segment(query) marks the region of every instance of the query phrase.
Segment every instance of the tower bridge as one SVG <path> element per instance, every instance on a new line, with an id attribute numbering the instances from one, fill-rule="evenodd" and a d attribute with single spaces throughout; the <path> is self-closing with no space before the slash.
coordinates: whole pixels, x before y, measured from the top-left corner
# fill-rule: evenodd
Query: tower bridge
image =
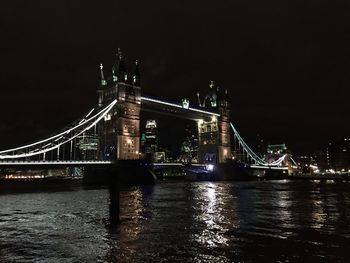
<path id="1" fill-rule="evenodd" d="M 122 53 L 119 51 L 111 71 L 111 75 L 106 77 L 102 63 L 100 67 L 99 81 L 97 89 L 98 100 L 96 106 L 76 122 L 60 132 L 31 144 L 0 151 L 0 167 L 54 165 L 60 166 L 83 165 L 108 165 L 117 160 L 135 160 L 140 159 L 140 111 L 147 111 L 196 121 L 199 141 L 198 158 L 200 164 L 214 164 L 227 162 L 240 155 L 240 161 L 260 169 L 271 169 L 271 167 L 289 168 L 296 164 L 289 155 L 284 155 L 277 159 L 267 161 L 253 151 L 244 141 L 230 120 L 230 108 L 227 91 L 220 89 L 212 82 L 210 83 L 208 93 L 202 97 L 197 93 L 197 105 L 192 105 L 189 100 L 185 99 L 178 103 L 145 95 L 141 92 L 141 80 L 138 62 L 136 61 L 132 72 L 128 72 Z M 232 155 L 232 145 L 237 156 Z"/>

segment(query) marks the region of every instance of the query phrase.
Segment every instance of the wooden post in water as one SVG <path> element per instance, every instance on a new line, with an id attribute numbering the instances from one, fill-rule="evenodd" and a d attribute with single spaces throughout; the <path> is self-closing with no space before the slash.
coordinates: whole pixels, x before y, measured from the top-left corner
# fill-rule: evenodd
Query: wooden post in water
<path id="1" fill-rule="evenodd" d="M 110 222 L 112 225 L 118 223 L 120 219 L 120 183 L 119 176 L 115 168 L 116 167 L 113 167 L 110 172 L 109 177 L 109 196 L 110 200 L 109 205 L 109 216 Z"/>

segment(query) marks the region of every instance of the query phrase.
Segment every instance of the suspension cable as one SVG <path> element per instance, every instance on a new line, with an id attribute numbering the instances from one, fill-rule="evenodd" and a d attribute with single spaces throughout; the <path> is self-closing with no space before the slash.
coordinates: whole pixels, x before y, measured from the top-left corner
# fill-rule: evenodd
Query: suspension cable
<path id="1" fill-rule="evenodd" d="M 35 145 L 37 145 L 43 142 L 50 141 L 56 139 L 55 141 L 58 141 L 63 138 L 63 142 L 60 142 L 51 147 L 44 149 L 47 146 L 51 146 L 53 143 L 49 143 L 41 147 L 32 150 L 27 153 L 23 153 L 15 155 L 0 155 L 0 159 L 8 159 L 13 158 L 15 159 L 20 158 L 29 157 L 41 154 L 57 149 L 62 145 L 67 143 L 71 141 L 80 135 L 93 127 L 103 118 L 107 115 L 109 111 L 113 108 L 117 101 L 115 100 L 99 112 L 93 116 L 87 119 L 83 118 L 85 120 L 74 127 L 67 130 L 57 135 L 51 137 L 47 139 L 29 145 L 7 150 L 0 152 L 3 153 L 15 151 L 21 149 L 25 149 Z M 74 134 L 74 136 L 65 139 L 62 135 L 68 134 L 77 129 L 85 124 L 89 124 L 93 119 L 97 119 L 94 122 L 79 132 Z M 89 116 L 92 112 L 91 110 L 87 116 Z M 60 137 L 57 139 L 55 138 Z"/>
<path id="2" fill-rule="evenodd" d="M 230 124 L 230 125 L 233 131 L 235 138 L 239 139 L 238 140 L 238 142 L 243 148 L 243 153 L 245 150 L 249 157 L 255 161 L 255 163 L 264 166 L 278 166 L 284 161 L 287 156 L 287 154 L 285 154 L 278 159 L 270 163 L 267 162 L 260 157 L 247 145 L 233 125 L 231 121 Z M 291 160 L 295 163 L 293 159 Z"/>

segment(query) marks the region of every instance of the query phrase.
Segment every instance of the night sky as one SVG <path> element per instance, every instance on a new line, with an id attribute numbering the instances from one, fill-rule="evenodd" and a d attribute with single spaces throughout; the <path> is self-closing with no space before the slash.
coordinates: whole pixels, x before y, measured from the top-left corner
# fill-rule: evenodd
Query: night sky
<path id="1" fill-rule="evenodd" d="M 203 94 L 212 80 L 230 93 L 232 113 L 231 119 L 247 143 L 253 143 L 259 134 L 268 143 L 284 143 L 295 152 L 315 151 L 331 140 L 350 135 L 349 113 L 350 81 L 350 1 L 299 1 L 260 0 L 214 1 L 77 1 L 6 1 L 0 7 L 0 68 L 0 149 L 10 147 L 44 137 L 72 122 L 97 103 L 96 89 L 99 63 L 104 63 L 107 74 L 114 62 L 116 50 L 119 46 L 130 65 L 137 58 L 140 62 L 143 93 L 167 97 L 176 101 L 186 96 L 194 101 L 197 90 Z"/>

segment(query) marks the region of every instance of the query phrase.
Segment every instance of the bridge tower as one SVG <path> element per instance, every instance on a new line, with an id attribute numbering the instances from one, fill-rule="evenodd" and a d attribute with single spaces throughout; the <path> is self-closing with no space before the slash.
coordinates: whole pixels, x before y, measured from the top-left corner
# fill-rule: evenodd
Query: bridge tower
<path id="1" fill-rule="evenodd" d="M 198 135 L 199 141 L 198 158 L 199 162 L 212 163 L 223 163 L 232 158 L 231 153 L 231 148 L 229 128 L 230 120 L 230 112 L 226 89 L 224 92 L 214 85 L 213 80 L 209 86 L 209 91 L 202 101 L 201 101 L 199 93 L 197 93 L 198 101 L 199 106 L 206 109 L 206 110 L 219 112 L 220 116 L 218 117 L 213 116 L 211 119 L 198 120 Z"/>
<path id="2" fill-rule="evenodd" d="M 140 114 L 141 98 L 140 75 L 137 60 L 135 63 L 134 71 L 129 75 L 126 65 L 121 52 L 118 49 L 117 57 L 111 73 L 111 77 L 105 78 L 102 63 L 100 67 L 100 76 L 98 90 L 98 106 L 102 107 L 117 99 L 116 107 L 105 117 L 104 121 L 100 122 L 98 129 L 99 139 L 99 147 L 101 159 L 125 160 L 134 159 L 139 159 L 140 154 Z"/>

